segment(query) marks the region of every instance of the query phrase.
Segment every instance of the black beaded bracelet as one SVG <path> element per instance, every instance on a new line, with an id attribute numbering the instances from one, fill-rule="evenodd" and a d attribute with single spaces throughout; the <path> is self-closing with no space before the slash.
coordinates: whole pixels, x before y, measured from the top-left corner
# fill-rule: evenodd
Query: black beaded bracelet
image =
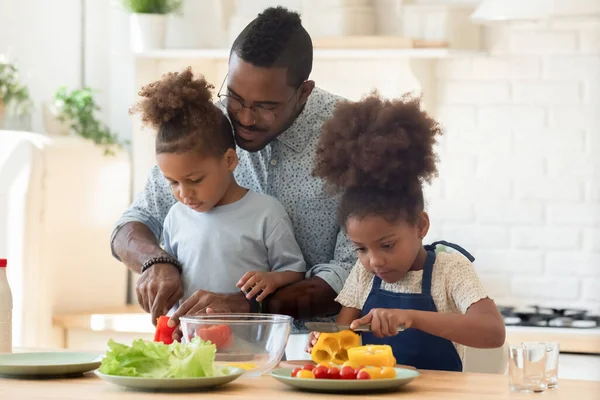
<path id="1" fill-rule="evenodd" d="M 181 263 L 176 259 L 172 257 L 162 256 L 154 257 L 149 259 L 143 264 L 141 269 L 141 273 L 144 273 L 147 269 L 156 264 L 168 264 L 172 265 L 178 269 L 179 273 L 183 273 L 183 267 Z"/>

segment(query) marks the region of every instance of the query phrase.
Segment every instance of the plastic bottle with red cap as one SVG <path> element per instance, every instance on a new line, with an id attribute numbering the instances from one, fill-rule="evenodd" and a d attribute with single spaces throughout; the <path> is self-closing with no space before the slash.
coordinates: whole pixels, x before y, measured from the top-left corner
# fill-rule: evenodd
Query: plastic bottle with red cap
<path id="1" fill-rule="evenodd" d="M 8 281 L 6 272 L 7 266 L 7 259 L 0 259 L 0 353 L 7 353 L 12 352 L 12 312 L 13 304 L 12 295 Z"/>

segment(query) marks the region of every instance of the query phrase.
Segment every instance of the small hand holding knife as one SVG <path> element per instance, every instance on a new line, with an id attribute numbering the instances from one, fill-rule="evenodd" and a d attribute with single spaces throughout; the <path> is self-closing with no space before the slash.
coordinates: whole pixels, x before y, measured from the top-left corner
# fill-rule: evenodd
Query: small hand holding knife
<path id="1" fill-rule="evenodd" d="M 371 332 L 371 325 L 360 325 L 354 329 L 350 329 L 350 325 L 339 324 L 335 323 L 323 322 L 306 322 L 305 324 L 308 329 L 312 331 L 323 333 L 335 333 L 340 332 L 344 330 L 351 330 L 357 332 Z M 403 326 L 397 326 L 397 333 L 402 331 L 406 328 Z"/>

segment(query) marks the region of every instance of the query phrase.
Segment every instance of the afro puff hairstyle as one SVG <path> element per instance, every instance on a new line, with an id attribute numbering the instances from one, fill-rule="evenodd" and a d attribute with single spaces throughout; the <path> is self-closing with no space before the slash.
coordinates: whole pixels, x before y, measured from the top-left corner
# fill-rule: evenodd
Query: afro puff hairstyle
<path id="1" fill-rule="evenodd" d="M 343 192 L 338 211 L 339 224 L 344 227 L 349 218 L 362 218 L 372 215 L 378 215 L 393 223 L 402 218 L 411 223 L 415 223 L 419 214 L 424 210 L 422 183 L 431 181 L 438 173 L 436 165 L 437 157 L 434 151 L 437 136 L 443 134 L 439 124 L 423 111 L 419 99 L 406 95 L 399 99 L 385 100 L 375 92 L 358 102 L 345 102 L 338 104 L 331 118 L 324 125 L 318 144 L 313 175 L 324 179 L 331 189 Z"/>
<path id="2" fill-rule="evenodd" d="M 232 129 L 229 121 L 221 110 L 212 103 L 212 91 L 214 87 L 208 83 L 203 76 L 195 78 L 190 67 L 181 72 L 172 72 L 164 74 L 161 79 L 144 86 L 138 94 L 143 98 L 129 110 L 130 114 L 140 113 L 143 125 L 149 125 L 157 131 L 156 140 L 156 153 L 178 153 L 190 151 L 197 151 L 202 154 L 213 156 L 221 156 L 230 148 L 235 149 L 235 143 Z"/>

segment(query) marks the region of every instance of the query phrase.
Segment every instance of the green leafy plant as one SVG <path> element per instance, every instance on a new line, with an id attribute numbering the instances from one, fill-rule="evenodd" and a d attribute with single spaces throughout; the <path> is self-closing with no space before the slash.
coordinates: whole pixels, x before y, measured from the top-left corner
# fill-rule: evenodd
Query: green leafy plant
<path id="1" fill-rule="evenodd" d="M 175 12 L 179 10 L 182 4 L 182 0 L 122 0 L 122 4 L 127 11 L 131 13 L 150 14 L 167 14 Z"/>
<path id="2" fill-rule="evenodd" d="M 118 135 L 114 133 L 104 124 L 96 118 L 95 113 L 100 110 L 94 99 L 94 92 L 91 88 L 87 87 L 70 91 L 65 87 L 60 87 L 55 96 L 55 105 L 58 111 L 57 117 L 60 121 L 69 123 L 72 131 L 82 137 L 90 140 L 99 145 L 104 147 L 106 155 L 114 155 L 116 149 L 120 149 L 129 142 L 119 140 Z"/>
<path id="3" fill-rule="evenodd" d="M 13 116 L 17 116 L 30 115 L 33 110 L 33 104 L 27 86 L 22 83 L 21 80 L 18 67 L 13 63 L 9 62 L 6 58 L 0 55 L 0 103 L 4 104 Z"/>

